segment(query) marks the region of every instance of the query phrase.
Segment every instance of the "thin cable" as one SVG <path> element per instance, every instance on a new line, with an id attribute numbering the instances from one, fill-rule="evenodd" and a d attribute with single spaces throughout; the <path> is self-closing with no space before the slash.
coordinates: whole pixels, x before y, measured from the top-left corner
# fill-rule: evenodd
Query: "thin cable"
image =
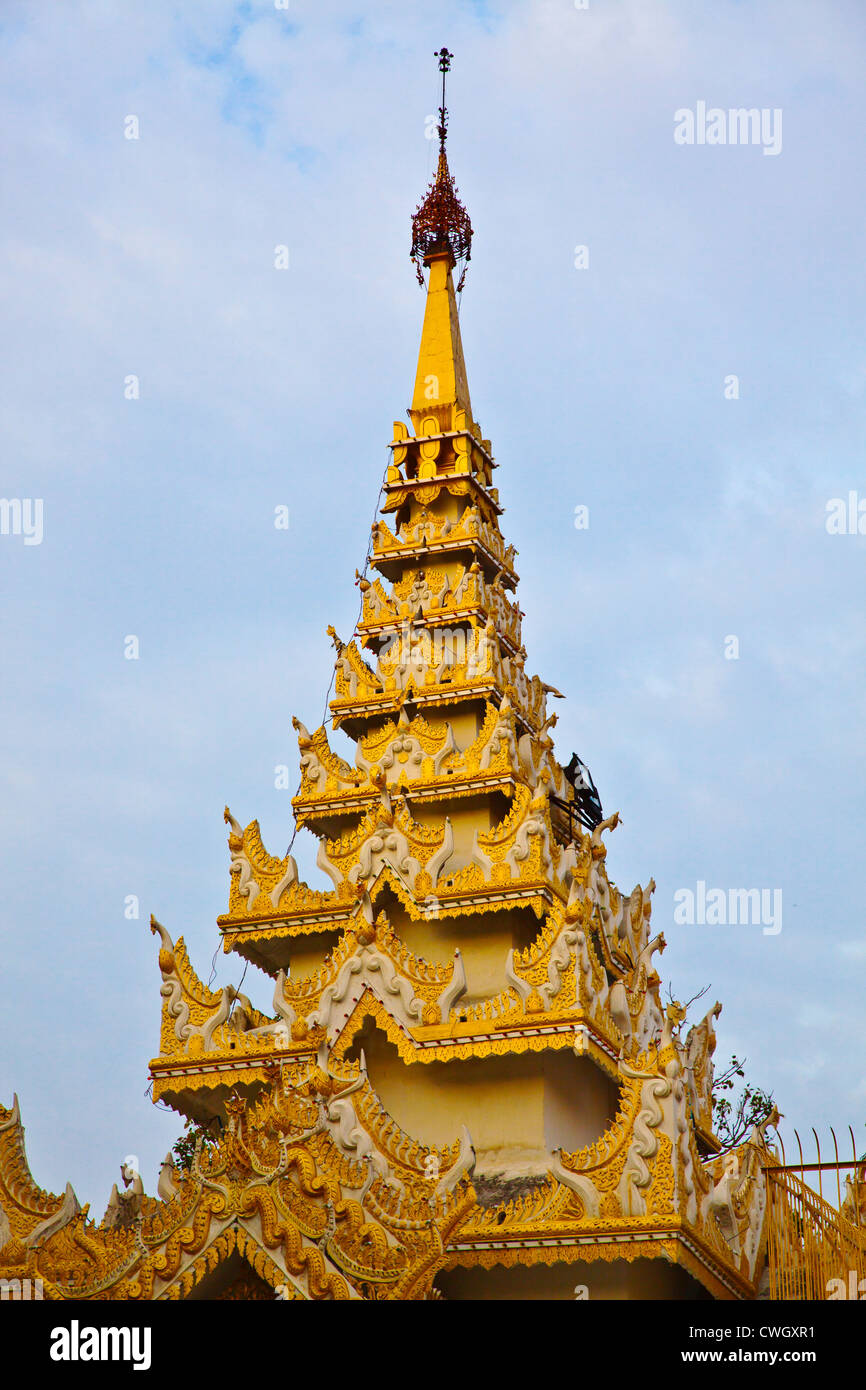
<path id="1" fill-rule="evenodd" d="M 246 960 L 239 985 L 236 990 L 230 1006 L 225 1026 L 227 1027 L 230 1023 L 233 1010 L 245 978 L 249 965 L 249 960 Z"/>
<path id="2" fill-rule="evenodd" d="M 380 510 L 380 504 L 385 488 L 387 476 L 387 466 L 391 450 L 386 449 L 386 466 L 379 489 L 368 534 L 367 548 L 362 572 L 360 578 L 365 580 L 368 570 L 374 545 L 374 529 Z M 324 702 L 320 725 L 326 728 L 333 723 L 333 717 L 328 715 L 330 699 L 336 677 L 336 661 L 333 667 Z M 350 642 L 356 638 L 363 613 L 363 592 L 362 592 L 357 616 Z M 296 818 L 294 829 L 286 853 L 290 855 L 299 827 Z M 296 790 L 295 797 L 299 794 L 303 779 L 302 777 Z"/>
<path id="3" fill-rule="evenodd" d="M 380 503 L 385 488 L 387 473 L 387 460 L 390 455 L 390 448 L 386 452 L 386 467 L 378 493 L 368 536 L 367 547 L 361 579 L 365 579 L 372 555 L 374 529 L 380 509 Z M 328 716 L 329 703 L 336 676 L 336 662 L 332 672 L 325 698 L 321 723 L 323 727 L 333 722 Z M 240 981 L 232 1000 L 226 1022 L 226 1027 L 230 1023 L 233 1011 L 249 967 L 249 960 L 246 960 Z M 350 641 L 356 637 L 363 613 L 363 592 L 362 592 L 357 616 Z M 208 989 L 212 984 L 216 974 L 216 960 L 219 949 L 219 943 L 213 954 Z M 295 826 L 287 851 L 287 856 L 291 852 L 299 827 L 295 818 Z M 148 1097 L 152 1093 L 152 1080 L 143 1094 Z M 296 790 L 295 797 L 300 793 L 303 777 Z"/>
<path id="4" fill-rule="evenodd" d="M 216 973 L 216 959 L 220 948 L 219 941 L 213 954 L 212 960 L 211 971 L 208 982 L 208 986 L 209 990 L 213 983 Z"/>
<path id="5" fill-rule="evenodd" d="M 386 449 L 386 465 L 378 493 L 368 534 L 367 547 L 361 579 L 365 579 L 372 555 L 374 543 L 374 530 L 380 510 L 380 503 L 386 486 L 388 460 L 390 456 L 390 449 Z M 332 671 L 324 702 L 321 724 L 325 728 L 334 719 L 328 715 L 330 697 L 336 677 L 336 661 Z M 235 1004 L 246 975 L 249 964 L 247 960 L 238 986 L 231 1004 L 226 1022 L 226 1027 L 230 1023 Z M 356 638 L 363 613 L 363 592 L 361 592 L 358 613 L 350 641 Z M 296 817 L 295 826 L 286 853 L 286 858 L 291 853 L 299 828 Z M 216 958 L 219 947 L 218 945 L 213 956 L 211 974 L 208 985 L 212 984 L 216 971 Z M 295 797 L 300 793 L 303 777 L 301 777 L 296 790 Z"/>

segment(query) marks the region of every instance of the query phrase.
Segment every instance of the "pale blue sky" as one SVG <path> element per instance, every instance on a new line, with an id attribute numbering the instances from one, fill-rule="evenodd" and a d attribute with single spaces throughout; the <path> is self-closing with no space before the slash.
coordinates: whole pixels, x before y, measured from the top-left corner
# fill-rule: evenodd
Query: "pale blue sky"
<path id="1" fill-rule="evenodd" d="M 19 1092 L 35 1178 L 58 1192 L 68 1179 L 100 1215 L 124 1154 L 139 1154 L 147 1188 L 182 1122 L 146 1100 L 147 1064 L 159 1044 L 159 977 L 149 912 L 186 939 L 195 968 L 207 980 L 229 882 L 223 804 L 281 854 L 291 834 L 289 792 L 274 790 L 274 766 L 298 761 L 290 716 L 317 724 L 332 667 L 327 624 L 347 637 L 391 424 L 409 404 L 423 304 L 409 261 L 409 219 L 433 167 L 424 121 L 437 107 L 436 48 L 456 53 L 450 88 L 452 167 L 477 231 L 461 314 L 474 411 L 495 447 L 507 537 L 518 546 L 528 665 L 565 692 L 556 742 L 563 761 L 576 748 L 591 768 L 607 809 L 623 813 L 607 861 L 621 889 L 656 877 L 653 921 L 670 942 L 661 965 L 677 996 L 723 1000 L 717 1059 L 746 1054 L 750 1077 L 775 1091 L 789 1128 L 864 1127 L 863 1054 L 864 537 L 826 534 L 827 499 L 866 492 L 863 147 L 866 14 L 859 3 L 592 0 L 586 12 L 563 0 L 408 7 L 405 3 L 190 3 L 7 4 L 0 19 L 3 218 L 2 496 L 44 498 L 44 543 L 1 535 L 4 997 L 0 1100 Z M 674 111 L 697 104 L 782 109 L 783 151 L 674 144 Z M 675 926 L 674 892 L 697 884 L 782 889 L 784 928 Z M 243 988 L 268 1008 L 272 989 L 250 968 Z M 219 955 L 217 983 L 240 980 L 242 964 Z M 292 509 L 288 534 L 271 524 L 278 503 Z M 140 661 L 123 660 L 125 635 L 140 637 Z M 290 270 L 273 269 L 273 247 L 290 246 Z M 141 400 L 123 399 L 127 374 L 141 377 Z M 123 139 L 126 115 L 139 116 L 140 140 Z M 126 895 L 140 897 L 140 920 L 124 920 Z M 724 399 L 724 378 L 739 375 L 740 400 Z M 572 525 L 577 504 L 591 508 L 587 532 Z M 573 268 L 577 244 L 590 247 L 589 270 Z M 739 636 L 740 660 L 724 660 L 727 635 Z M 318 883 L 304 834 L 298 857 Z"/>

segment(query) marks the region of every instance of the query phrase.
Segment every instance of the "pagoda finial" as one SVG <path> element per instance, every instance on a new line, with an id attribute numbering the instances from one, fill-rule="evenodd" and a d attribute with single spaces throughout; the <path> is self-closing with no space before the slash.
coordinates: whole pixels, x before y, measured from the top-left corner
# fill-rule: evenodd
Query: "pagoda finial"
<path id="1" fill-rule="evenodd" d="M 447 136 L 447 109 L 445 105 L 445 94 L 446 74 L 450 71 L 451 61 L 454 55 L 444 47 L 435 55 L 439 60 L 439 69 L 442 74 L 442 99 L 439 111 L 439 124 L 437 128 L 440 142 L 440 155 L 445 156 L 445 144 Z"/>
<path id="2" fill-rule="evenodd" d="M 442 95 L 437 130 L 439 138 L 439 157 L 436 177 L 413 216 L 411 259 L 415 265 L 419 284 L 423 285 L 422 265 L 429 265 L 431 257 L 441 255 L 448 257 L 452 266 L 462 260 L 463 268 L 458 288 L 462 290 L 466 265 L 470 259 L 472 228 L 468 214 L 457 196 L 457 191 L 448 167 L 446 149 L 448 111 L 445 102 L 445 82 L 453 56 L 444 45 L 435 55 L 442 75 Z"/>

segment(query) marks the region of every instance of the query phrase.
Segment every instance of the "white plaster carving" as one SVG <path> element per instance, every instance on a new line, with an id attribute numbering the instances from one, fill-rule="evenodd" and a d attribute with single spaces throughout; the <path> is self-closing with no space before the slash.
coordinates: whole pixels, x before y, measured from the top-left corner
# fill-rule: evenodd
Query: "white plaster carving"
<path id="1" fill-rule="evenodd" d="M 442 845 L 428 863 L 427 868 L 434 888 L 446 865 L 452 857 L 454 850 L 454 844 L 453 833 L 450 818 L 446 816 L 445 821 L 445 826 Z"/>
<path id="2" fill-rule="evenodd" d="M 404 881 L 410 889 L 414 888 L 415 880 L 421 868 L 420 862 L 411 855 L 408 837 L 395 827 L 384 826 L 381 822 L 360 847 L 358 863 L 350 870 L 348 877 L 350 882 L 368 881 L 376 877 L 383 865 L 388 864 Z"/>
<path id="3" fill-rule="evenodd" d="M 459 1153 L 455 1163 L 441 1175 L 435 1189 L 437 1196 L 444 1197 L 452 1191 L 464 1176 L 470 1177 L 474 1171 L 476 1160 L 476 1155 L 468 1128 L 464 1124 L 461 1129 Z"/>
<path id="4" fill-rule="evenodd" d="M 232 847 L 230 837 L 230 874 L 238 874 L 238 888 L 240 895 L 247 898 L 247 909 L 251 909 L 260 891 L 259 886 L 255 880 L 250 862 L 242 846 L 238 848 Z M 232 833 L 232 837 L 243 839 L 243 830 L 226 806 L 224 814 L 225 820 L 229 823 Z"/>
<path id="5" fill-rule="evenodd" d="M 44 1219 L 25 1238 L 23 1242 L 26 1248 L 36 1250 L 43 1240 L 54 1235 L 72 1222 L 82 1209 L 71 1184 L 67 1183 L 61 1205 L 57 1212 Z"/>
<path id="6" fill-rule="evenodd" d="M 288 854 L 286 872 L 272 890 L 269 896 L 272 907 L 277 908 L 283 892 L 293 884 L 299 882 L 297 864 L 293 856 Z"/>
<path id="7" fill-rule="evenodd" d="M 584 1207 L 585 1215 L 590 1219 L 598 1219 L 600 1212 L 600 1194 L 592 1181 L 584 1175 L 570 1171 L 563 1166 L 559 1157 L 561 1150 L 557 1147 L 552 1154 L 551 1172 L 556 1179 L 579 1196 Z"/>
<path id="8" fill-rule="evenodd" d="M 447 1021 L 451 1009 L 466 992 L 467 984 L 463 959 L 460 950 L 456 948 L 454 966 L 451 980 L 438 997 L 437 1003 L 440 1013 L 441 1022 Z"/>
<path id="9" fill-rule="evenodd" d="M 492 873 L 493 863 L 491 859 L 481 850 L 478 837 L 479 833 L 476 828 L 474 835 L 472 848 L 469 862 L 476 864 L 481 868 L 486 880 L 489 881 Z"/>

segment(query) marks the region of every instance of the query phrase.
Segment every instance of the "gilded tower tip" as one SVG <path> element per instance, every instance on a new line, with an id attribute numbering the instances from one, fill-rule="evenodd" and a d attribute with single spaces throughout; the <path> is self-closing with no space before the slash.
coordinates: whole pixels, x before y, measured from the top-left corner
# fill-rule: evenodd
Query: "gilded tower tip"
<path id="1" fill-rule="evenodd" d="M 413 215 L 411 260 L 415 265 L 419 284 L 424 285 L 422 267 L 430 264 L 431 258 L 445 256 L 452 266 L 459 262 L 464 263 L 458 289 L 462 288 L 471 251 L 472 229 L 470 218 L 457 195 L 458 191 L 448 168 L 446 149 L 448 112 L 445 103 L 445 81 L 453 55 L 444 46 L 436 55 L 442 76 L 442 94 L 437 131 L 439 138 L 439 153 L 436 177 Z"/>

